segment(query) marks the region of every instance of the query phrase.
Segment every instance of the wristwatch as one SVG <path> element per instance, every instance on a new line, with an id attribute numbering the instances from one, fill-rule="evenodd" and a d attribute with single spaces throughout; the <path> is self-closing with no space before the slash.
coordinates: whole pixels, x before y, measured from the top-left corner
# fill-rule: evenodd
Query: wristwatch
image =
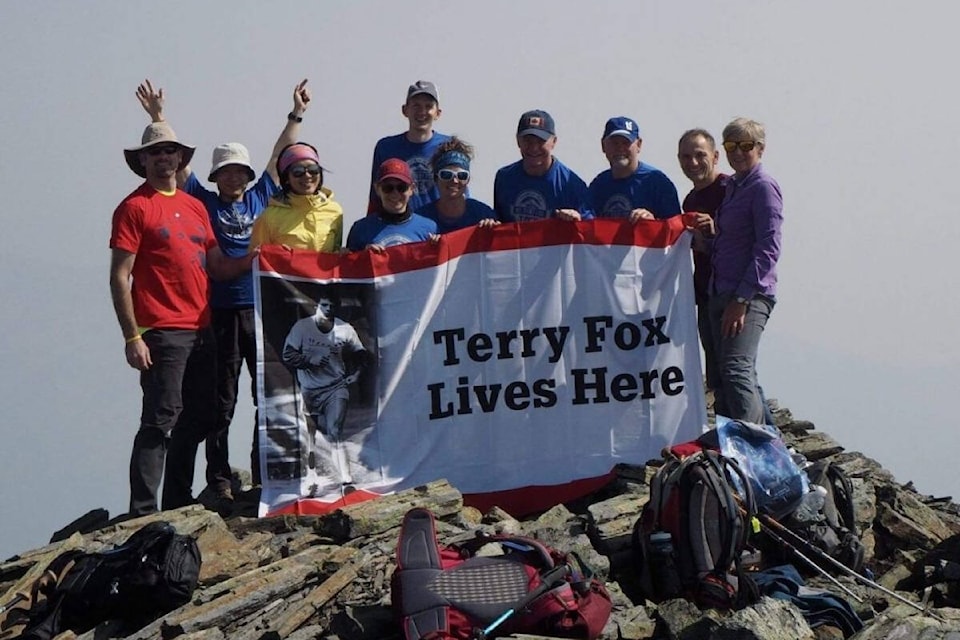
<path id="1" fill-rule="evenodd" d="M 295 122 L 300 123 L 304 120 L 302 116 L 298 116 L 292 112 L 290 112 L 287 117 L 288 117 L 288 120 Z"/>

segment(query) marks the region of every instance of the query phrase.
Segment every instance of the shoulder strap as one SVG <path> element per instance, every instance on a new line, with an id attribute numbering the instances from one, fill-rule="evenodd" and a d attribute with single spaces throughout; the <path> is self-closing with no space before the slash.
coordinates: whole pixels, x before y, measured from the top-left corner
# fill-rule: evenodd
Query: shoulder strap
<path id="1" fill-rule="evenodd" d="M 538 540 L 522 536 L 515 536 L 507 534 L 497 534 L 491 535 L 478 531 L 473 539 L 454 545 L 466 556 L 473 556 L 482 547 L 491 543 L 497 543 L 506 549 L 508 553 L 515 553 L 524 554 L 527 563 L 539 569 L 552 569 L 555 565 L 555 558 L 558 554 Z"/>
<path id="2" fill-rule="evenodd" d="M 828 489 L 832 494 L 834 504 L 842 526 L 856 534 L 856 519 L 853 498 L 853 485 L 849 476 L 837 465 L 831 464 L 827 467 L 826 476 L 829 485 Z"/>
<path id="3" fill-rule="evenodd" d="M 434 516 L 428 509 L 414 508 L 407 512 L 403 521 L 396 551 L 397 569 L 392 580 L 392 598 L 400 616 L 404 635 L 407 640 L 417 640 L 427 636 L 442 637 L 448 631 L 449 625 L 447 614 L 449 608 L 427 586 L 442 570 L 440 551 L 437 541 Z"/>

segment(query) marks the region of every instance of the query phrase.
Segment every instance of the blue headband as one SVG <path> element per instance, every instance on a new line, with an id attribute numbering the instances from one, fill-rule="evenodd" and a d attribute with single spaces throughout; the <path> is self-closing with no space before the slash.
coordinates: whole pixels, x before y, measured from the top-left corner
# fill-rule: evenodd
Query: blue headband
<path id="1" fill-rule="evenodd" d="M 463 168 L 469 170 L 470 166 L 470 160 L 467 155 L 459 151 L 453 150 L 444 153 L 434 164 L 434 170 L 438 171 L 443 168 L 449 166 L 458 166 Z"/>

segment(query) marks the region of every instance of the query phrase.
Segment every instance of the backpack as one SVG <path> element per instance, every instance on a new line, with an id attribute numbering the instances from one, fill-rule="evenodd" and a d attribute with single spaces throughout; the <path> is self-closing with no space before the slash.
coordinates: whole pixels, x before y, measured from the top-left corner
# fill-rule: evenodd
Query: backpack
<path id="1" fill-rule="evenodd" d="M 576 555 L 559 552 L 534 539 L 519 536 L 478 534 L 465 543 L 438 546 L 434 515 L 428 509 L 414 508 L 405 514 L 396 552 L 396 569 L 391 579 L 392 606 L 407 640 L 435 639 L 440 640 L 482 638 L 518 633 L 593 640 L 599 636 L 611 613 L 610 597 L 605 587 Z M 481 548 L 492 543 L 499 547 L 500 555 L 477 555 Z"/>
<path id="2" fill-rule="evenodd" d="M 840 467 L 825 460 L 819 460 L 805 469 L 811 486 L 821 488 L 817 491 L 822 497 L 823 503 L 812 517 L 808 514 L 801 516 L 802 509 L 798 509 L 782 521 L 783 525 L 813 546 L 832 557 L 854 571 L 859 573 L 863 567 L 865 550 L 858 536 L 853 499 L 853 487 L 851 479 Z"/>
<path id="3" fill-rule="evenodd" d="M 960 533 L 945 539 L 924 554 L 914 562 L 910 575 L 900 580 L 895 587 L 898 591 L 917 591 L 924 604 L 928 603 L 934 607 L 960 607 Z"/>
<path id="4" fill-rule="evenodd" d="M 756 508 L 750 484 L 735 461 L 709 449 L 701 449 L 682 459 L 670 457 L 650 481 L 650 497 L 634 527 L 633 538 L 641 587 L 647 599 L 656 602 L 683 596 L 701 606 L 722 609 L 737 609 L 757 601 L 760 597 L 755 585 L 743 569 L 741 562 L 750 534 L 757 531 Z"/>
<path id="5" fill-rule="evenodd" d="M 107 551 L 88 553 L 77 550 L 68 551 L 55 558 L 28 592 L 17 594 L 19 614 L 18 628 L 4 624 L 0 638 L 15 637 L 31 640 L 47 640 L 66 630 L 81 634 L 108 620 L 121 620 L 126 628 L 138 628 L 159 616 L 189 602 L 198 582 L 201 559 L 199 548 L 192 537 L 178 534 L 170 523 L 158 521 L 146 525 L 134 533 L 123 545 Z M 5 635 L 9 629 L 15 630 L 20 635 Z"/>

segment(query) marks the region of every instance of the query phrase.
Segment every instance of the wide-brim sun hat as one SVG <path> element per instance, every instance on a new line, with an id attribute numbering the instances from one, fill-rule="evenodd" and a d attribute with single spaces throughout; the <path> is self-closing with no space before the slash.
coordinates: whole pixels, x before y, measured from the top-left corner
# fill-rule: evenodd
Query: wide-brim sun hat
<path id="1" fill-rule="evenodd" d="M 177 168 L 177 172 L 183 169 L 189 164 L 195 151 L 195 147 L 184 144 L 177 140 L 176 134 L 170 125 L 165 122 L 154 122 L 147 126 L 143 133 L 140 146 L 124 149 L 125 160 L 133 172 L 144 179 L 146 175 L 145 169 L 139 158 L 140 152 L 150 147 L 166 143 L 176 144 L 181 150 L 181 161 Z"/>

